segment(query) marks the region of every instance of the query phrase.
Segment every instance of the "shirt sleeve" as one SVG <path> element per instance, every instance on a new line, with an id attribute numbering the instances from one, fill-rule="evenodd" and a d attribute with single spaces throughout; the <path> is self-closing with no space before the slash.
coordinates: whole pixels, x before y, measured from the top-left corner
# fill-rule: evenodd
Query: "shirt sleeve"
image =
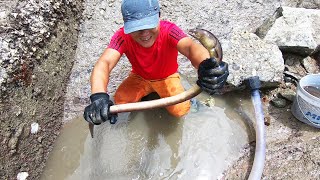
<path id="1" fill-rule="evenodd" d="M 175 47 L 181 39 L 185 37 L 187 37 L 187 36 L 177 25 L 173 24 L 172 23 L 168 29 L 168 33 L 170 42 L 171 42 Z"/>
<path id="2" fill-rule="evenodd" d="M 123 54 L 126 50 L 125 41 L 124 32 L 123 34 L 123 30 L 121 27 L 119 30 L 115 32 L 115 33 L 112 37 L 108 46 L 108 48 L 111 48 L 116 50 L 121 54 Z"/>

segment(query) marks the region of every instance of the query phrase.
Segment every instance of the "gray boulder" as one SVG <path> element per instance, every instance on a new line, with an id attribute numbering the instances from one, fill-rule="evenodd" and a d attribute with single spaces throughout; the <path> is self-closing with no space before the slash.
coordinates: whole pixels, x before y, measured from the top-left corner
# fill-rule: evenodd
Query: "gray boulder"
<path id="1" fill-rule="evenodd" d="M 227 45 L 223 47 L 224 51 L 224 61 L 229 62 L 229 68 L 230 74 L 227 81 L 230 84 L 237 86 L 241 85 L 244 80 L 250 77 L 255 75 L 259 76 L 260 80 L 267 82 L 273 82 L 277 83 L 281 82 L 283 77 L 284 63 L 281 52 L 277 46 L 273 44 L 269 44 L 260 39 L 257 35 L 247 32 L 234 32 L 231 37 L 230 41 Z"/>
<path id="2" fill-rule="evenodd" d="M 265 25 L 258 29 L 258 34 L 260 34 L 266 42 L 271 43 L 278 45 L 281 50 L 288 52 L 298 53 L 302 55 L 308 55 L 315 50 L 315 49 L 320 42 L 320 10 L 300 8 L 284 7 L 280 7 L 277 11 L 272 19 L 275 19 L 273 24 L 270 24 L 270 18 L 269 23 L 265 23 Z M 264 27 L 269 25 L 270 29 Z"/>

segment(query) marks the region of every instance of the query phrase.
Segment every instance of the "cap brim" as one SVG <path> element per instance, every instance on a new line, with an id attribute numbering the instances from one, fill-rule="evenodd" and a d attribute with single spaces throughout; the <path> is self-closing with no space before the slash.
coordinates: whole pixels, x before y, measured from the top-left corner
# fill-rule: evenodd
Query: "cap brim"
<path id="1" fill-rule="evenodd" d="M 158 13 L 154 15 L 149 17 L 146 17 L 142 19 L 131 21 L 125 22 L 124 25 L 124 33 L 127 34 L 137 31 L 145 29 L 151 29 L 157 27 L 159 23 L 159 15 Z"/>

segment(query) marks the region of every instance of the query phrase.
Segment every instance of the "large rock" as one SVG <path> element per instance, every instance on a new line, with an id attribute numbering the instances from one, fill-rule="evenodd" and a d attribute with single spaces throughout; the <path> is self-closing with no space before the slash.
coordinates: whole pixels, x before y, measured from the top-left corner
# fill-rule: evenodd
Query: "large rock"
<path id="1" fill-rule="evenodd" d="M 317 46 L 320 42 L 320 10 L 299 8 L 286 7 L 282 7 L 277 10 L 276 15 L 272 18 L 277 17 L 272 25 L 270 27 L 270 20 L 266 21 L 270 29 L 266 28 L 260 28 L 258 31 L 260 35 L 264 36 L 264 41 L 278 45 L 281 50 L 284 50 L 289 52 L 298 53 L 302 55 L 309 55 Z"/>
<path id="2" fill-rule="evenodd" d="M 277 83 L 282 81 L 283 75 L 284 65 L 284 61 L 282 57 L 282 53 L 276 45 L 266 43 L 262 40 L 256 35 L 252 33 L 244 32 L 236 32 L 232 34 L 229 44 L 223 47 L 224 51 L 224 61 L 229 62 L 229 68 L 230 74 L 228 78 L 227 82 L 235 86 L 239 86 L 243 81 L 252 76 L 255 75 L 259 76 L 260 80 L 267 82 L 273 82 Z"/>

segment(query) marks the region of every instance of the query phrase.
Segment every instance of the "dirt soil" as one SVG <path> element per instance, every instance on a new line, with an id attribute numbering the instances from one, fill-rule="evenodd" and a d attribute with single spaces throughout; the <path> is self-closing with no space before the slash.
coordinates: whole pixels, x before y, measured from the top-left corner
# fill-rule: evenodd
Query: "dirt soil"
<path id="1" fill-rule="evenodd" d="M 29 176 L 28 179 L 39 179 L 49 154 L 52 149 L 54 142 L 59 134 L 62 124 L 66 86 L 72 68 L 77 46 L 79 20 L 75 14 L 67 8 L 65 17 L 58 21 L 52 34 L 49 39 L 45 42 L 37 52 L 37 55 L 41 57 L 41 61 L 37 61 L 33 66 L 32 74 L 23 76 L 27 80 L 23 86 L 16 85 L 9 89 L 6 95 L 2 96 L 0 107 L 1 120 L 0 131 L 0 141 L 1 145 L 0 152 L 0 175 L 1 179 L 16 179 L 18 172 L 28 172 Z M 266 126 L 267 132 L 267 150 L 265 167 L 262 179 L 320 179 L 320 134 L 318 129 L 309 126 L 299 121 L 293 117 L 290 111 L 290 104 L 283 108 L 276 108 L 265 102 L 266 117 L 270 118 L 270 125 Z M 246 179 L 250 172 L 253 161 L 254 149 L 254 140 L 243 149 L 243 154 L 233 166 L 225 172 L 223 179 Z M 30 128 L 32 122 L 37 122 L 41 129 L 35 134 L 30 134 Z M 277 90 L 266 91 L 267 97 L 271 98 L 277 94 Z M 3 5 L 6 1 L 0 1 Z M 166 4 L 172 4 L 169 0 Z"/>
<path id="2" fill-rule="evenodd" d="M 28 179 L 39 179 L 49 154 L 58 135 L 62 126 L 62 122 L 64 103 L 64 96 L 69 75 L 72 68 L 76 47 L 78 37 L 79 17 L 69 6 L 64 12 L 60 11 L 58 16 L 55 17 L 56 21 L 51 30 L 49 38 L 38 44 L 33 44 L 38 49 L 30 58 L 23 56 L 26 62 L 30 62 L 27 67 L 23 66 L 22 71 L 16 74 L 19 80 L 7 86 L 7 93 L 1 93 L 0 114 L 1 114 L 0 139 L 1 146 L 0 151 L 0 179 L 17 179 L 18 172 L 28 172 L 29 176 Z M 40 128 L 38 132 L 34 134 L 31 133 L 31 123 L 38 123 Z M 10 29 L 5 27 L 16 27 L 17 25 L 13 23 L 8 25 L 0 26 L 5 29 L 2 33 L 11 33 Z M 27 32 L 31 30 L 27 28 Z M 81 6 L 76 8 L 81 9 Z M 60 18 L 64 16 L 67 18 Z"/>

